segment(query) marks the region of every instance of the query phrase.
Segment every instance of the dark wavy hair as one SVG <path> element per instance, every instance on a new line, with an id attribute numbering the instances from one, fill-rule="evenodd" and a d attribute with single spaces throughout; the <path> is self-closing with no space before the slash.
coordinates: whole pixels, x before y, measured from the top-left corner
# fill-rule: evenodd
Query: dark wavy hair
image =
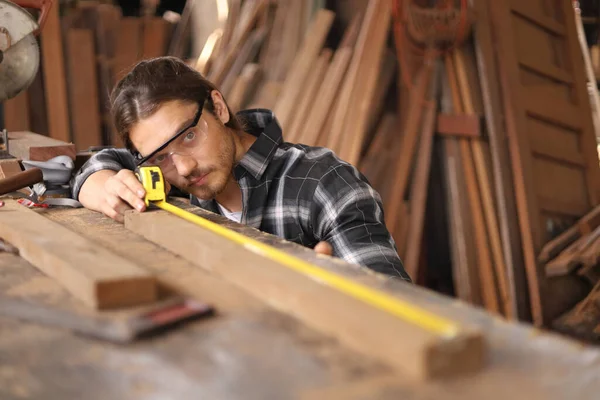
<path id="1" fill-rule="evenodd" d="M 130 139 L 130 128 L 142 119 L 149 117 L 165 102 L 176 100 L 195 102 L 201 101 L 207 94 L 218 88 L 197 71 L 178 58 L 165 56 L 142 61 L 135 65 L 131 71 L 118 82 L 111 94 L 111 113 L 115 127 L 126 148 L 133 152 L 135 149 Z M 225 101 L 231 118 L 225 125 L 234 130 L 242 130 L 242 125 Z M 214 104 L 210 95 L 205 104 L 205 110 L 215 115 Z"/>

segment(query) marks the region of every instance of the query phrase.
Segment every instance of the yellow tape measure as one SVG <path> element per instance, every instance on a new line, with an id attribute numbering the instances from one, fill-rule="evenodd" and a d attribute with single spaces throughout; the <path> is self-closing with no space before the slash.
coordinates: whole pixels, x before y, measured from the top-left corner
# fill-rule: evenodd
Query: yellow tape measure
<path id="1" fill-rule="evenodd" d="M 159 167 L 141 167 L 136 170 L 136 175 L 146 190 L 146 196 L 145 200 L 147 205 L 151 202 L 162 209 L 220 235 L 280 264 L 312 278 L 337 290 L 420 327 L 426 330 L 446 338 L 456 337 L 460 330 L 456 323 L 402 300 L 364 285 L 345 278 L 335 273 L 323 269 L 278 249 L 234 231 L 168 203 L 165 194 L 163 177 Z"/>

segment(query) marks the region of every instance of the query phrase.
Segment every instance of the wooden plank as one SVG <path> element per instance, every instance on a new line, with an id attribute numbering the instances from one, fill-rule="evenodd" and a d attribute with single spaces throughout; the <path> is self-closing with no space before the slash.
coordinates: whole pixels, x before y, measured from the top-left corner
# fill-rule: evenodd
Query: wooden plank
<path id="1" fill-rule="evenodd" d="M 329 132 L 324 130 L 327 122 L 327 118 L 331 116 L 331 111 L 336 103 L 336 98 L 352 57 L 353 49 L 357 39 L 359 28 L 359 18 L 355 18 L 345 32 L 339 47 L 335 53 L 323 80 L 323 86 L 319 89 L 318 96 L 315 96 L 309 112 L 310 118 L 307 118 L 301 114 L 292 116 L 292 121 L 295 123 L 297 118 L 301 118 L 305 124 L 297 134 L 307 144 L 321 146 L 326 143 Z"/>
<path id="2" fill-rule="evenodd" d="M 24 91 L 11 99 L 5 100 L 2 104 L 3 108 L 4 128 L 8 131 L 27 131 L 31 129 L 30 125 L 29 106 L 29 96 L 28 91 Z"/>
<path id="3" fill-rule="evenodd" d="M 50 8 L 43 31 L 43 35 L 40 36 L 41 43 L 42 63 L 42 68 L 44 79 L 44 88 L 46 99 L 46 106 L 48 121 L 48 126 L 49 136 L 56 139 L 69 142 L 71 137 L 69 121 L 67 90 L 62 38 L 59 14 L 59 9 L 56 5 Z"/>
<path id="4" fill-rule="evenodd" d="M 532 151 L 535 155 L 539 155 L 550 158 L 554 160 L 574 165 L 580 167 L 585 167 L 584 157 L 579 148 L 579 135 L 582 133 L 563 128 L 557 125 L 545 122 L 535 118 L 527 118 L 528 134 L 530 138 L 530 143 Z"/>
<path id="5" fill-rule="evenodd" d="M 215 85 L 220 86 L 243 43 L 245 42 L 257 20 L 261 15 L 268 2 L 264 0 L 258 0 L 245 2 L 244 6 L 244 12 L 242 14 L 243 20 L 237 22 L 231 41 L 226 48 L 223 48 L 214 64 L 211 68 L 208 77 Z"/>
<path id="6" fill-rule="evenodd" d="M 504 315 L 509 318 L 513 319 L 517 316 L 514 314 L 515 306 L 511 304 L 513 300 L 510 296 L 506 275 L 506 267 L 503 255 L 497 217 L 497 211 L 494 203 L 486 159 L 484 152 L 483 143 L 480 138 L 475 138 L 470 140 L 471 149 L 476 173 L 477 177 L 486 227 L 491 249 L 491 253 L 502 307 Z M 465 113 L 472 115 L 476 113 L 474 102 L 471 93 L 472 88 L 467 76 L 467 59 L 463 53 L 463 48 L 457 48 L 454 53 L 454 60 L 456 64 L 457 77 L 462 96 Z"/>
<path id="7" fill-rule="evenodd" d="M 456 138 L 444 137 L 441 140 L 443 155 L 445 198 L 448 208 L 448 230 L 454 287 L 457 297 L 471 304 L 482 305 L 481 292 L 479 286 L 479 276 L 476 259 L 476 249 L 473 243 L 472 226 L 469 219 L 466 192 L 462 189 L 465 185 L 464 179 L 465 175 L 462 166 L 462 159 Z M 442 113 L 451 113 L 456 114 L 454 105 L 460 102 L 460 98 L 454 99 L 457 91 L 451 91 L 448 74 L 444 73 L 442 77 L 442 96 L 440 100 L 440 109 Z"/>
<path id="8" fill-rule="evenodd" d="M 437 118 L 436 133 L 444 135 L 459 136 L 464 136 L 470 138 L 476 138 L 481 136 L 481 117 L 476 115 L 460 114 L 438 114 Z"/>
<path id="9" fill-rule="evenodd" d="M 71 125 L 73 136 L 73 140 L 78 150 L 85 150 L 93 146 L 99 146 L 103 144 L 101 129 L 100 109 L 99 105 L 95 49 L 93 31 L 86 29 L 67 28 L 66 34 L 66 48 L 68 72 L 68 89 L 71 114 Z"/>
<path id="10" fill-rule="evenodd" d="M 263 43 L 266 34 L 266 30 L 261 28 L 253 31 L 240 49 L 239 48 L 235 59 L 219 88 L 224 97 L 228 99 L 235 81 L 246 64 L 254 59 Z"/>
<path id="11" fill-rule="evenodd" d="M 572 63 L 572 69 L 574 76 L 575 103 L 579 106 L 580 110 L 581 124 L 583 131 L 580 137 L 580 147 L 583 154 L 586 166 L 586 177 L 589 188 L 588 193 L 589 202 L 593 206 L 600 204 L 600 164 L 598 160 L 599 155 L 597 149 L 597 133 L 595 129 L 592 117 L 593 112 L 589 112 L 592 108 L 588 88 L 588 84 L 585 71 L 584 61 L 575 23 L 575 11 L 572 2 L 561 3 L 567 29 L 571 33 L 569 36 L 569 45 L 567 56 Z M 597 86 L 596 82 L 593 82 L 593 89 Z"/>
<path id="12" fill-rule="evenodd" d="M 358 68 L 357 77 L 358 81 L 353 86 L 350 105 L 344 130 L 349 140 L 344 140 L 339 157 L 352 164 L 357 165 L 361 156 L 370 114 L 378 78 L 381 72 L 391 20 L 391 7 L 386 0 L 371 1 L 371 6 L 376 7 L 372 19 L 366 19 L 362 29 L 367 29 L 364 48 L 358 42 L 354 57 L 361 57 L 361 62 Z M 359 49 L 364 49 L 364 53 Z"/>
<path id="13" fill-rule="evenodd" d="M 352 25 L 357 24 L 358 28 L 358 36 L 354 45 L 354 49 L 353 56 L 346 75 L 331 118 L 331 124 L 327 147 L 341 155 L 343 148 L 344 138 L 347 138 L 344 131 L 349 108 L 352 103 L 352 95 L 354 86 L 357 82 L 360 64 L 364 53 L 370 26 L 377 6 L 377 2 L 371 2 L 366 5 L 366 9 L 364 14 L 357 14 L 349 30 L 352 29 Z"/>
<path id="14" fill-rule="evenodd" d="M 229 107 L 235 112 L 239 111 L 244 108 L 251 93 L 255 92 L 257 84 L 261 78 L 262 74 L 261 68 L 259 64 L 249 63 L 245 65 L 235 83 L 227 100 Z"/>
<path id="15" fill-rule="evenodd" d="M 522 94 L 522 101 L 525 111 L 529 114 L 540 119 L 566 127 L 575 130 L 581 130 L 584 119 L 582 115 L 583 110 L 570 104 L 556 100 L 556 94 L 552 87 L 528 87 Z"/>
<path id="16" fill-rule="evenodd" d="M 312 21 L 309 33 L 305 38 L 300 49 L 297 53 L 290 70 L 283 85 L 281 94 L 274 109 L 274 112 L 284 131 L 288 128 L 297 99 L 299 93 L 304 85 L 307 74 L 322 48 L 331 26 L 335 15 L 332 11 L 323 9 L 318 12 Z"/>
<path id="17" fill-rule="evenodd" d="M 433 150 L 433 141 L 437 111 L 437 106 L 436 102 L 439 84 L 440 65 L 435 65 L 433 81 L 430 86 L 425 102 L 424 118 L 422 126 L 414 176 L 412 182 L 410 198 L 410 213 L 408 225 L 411 234 L 407 237 L 406 252 L 404 260 L 404 264 L 406 271 L 413 280 L 413 281 L 418 282 L 420 274 L 420 264 L 419 260 L 423 243 L 423 237 L 425 214 L 425 210 L 427 203 L 427 190 L 430 177 L 431 161 Z"/>
<path id="18" fill-rule="evenodd" d="M 113 72 L 117 81 L 123 78 L 129 71 L 140 59 L 142 55 L 142 23 L 140 18 L 132 17 L 125 17 L 120 20 L 119 27 L 119 39 L 116 43 L 114 62 Z"/>
<path id="19" fill-rule="evenodd" d="M 510 6 L 512 11 L 545 29 L 559 36 L 565 36 L 565 26 L 554 19 L 548 16 L 539 8 L 534 7 L 535 2 L 518 0 L 510 0 Z M 544 2 L 539 2 L 537 3 L 541 4 Z"/>
<path id="20" fill-rule="evenodd" d="M 173 25 L 165 19 L 157 17 L 146 17 L 142 19 L 143 28 L 142 51 L 142 59 L 147 59 L 154 58 L 166 55 L 167 50 L 170 39 L 172 33 Z"/>
<path id="21" fill-rule="evenodd" d="M 424 97 L 428 87 L 432 72 L 430 65 L 425 65 L 417 76 L 415 86 L 410 95 L 409 108 L 406 121 L 403 127 L 402 143 L 399 148 L 402 155 L 398 157 L 394 168 L 397 175 L 391 184 L 390 195 L 390 204 L 395 205 L 400 204 L 404 199 L 410 173 L 418 136 L 418 132 L 421 120 L 421 110 Z M 393 206 L 385 211 L 387 211 L 385 219 L 386 224 L 390 231 L 395 232 L 395 225 L 399 223 L 397 208 Z"/>
<path id="22" fill-rule="evenodd" d="M 316 145 L 315 140 L 320 132 L 320 130 L 306 132 L 305 127 L 309 126 L 317 117 L 316 112 L 315 105 L 320 104 L 324 109 L 326 104 L 330 104 L 330 102 L 322 104 L 325 95 L 323 85 L 329 83 L 323 79 L 333 66 L 330 62 L 333 51 L 327 48 L 321 52 L 319 57 L 314 64 L 307 78 L 305 88 L 298 102 L 297 110 L 292 116 L 287 136 L 286 141 L 293 143 L 300 143 L 312 146 Z"/>
<path id="23" fill-rule="evenodd" d="M 552 65 L 544 63 L 540 63 L 538 59 L 532 56 L 527 58 L 519 60 L 520 64 L 524 67 L 542 75 L 563 83 L 569 84 L 573 84 L 573 78 L 566 72 L 562 69 L 556 67 Z"/>
<path id="24" fill-rule="evenodd" d="M 302 128 L 298 136 L 309 145 L 316 145 L 322 132 L 327 118 L 330 114 L 332 106 L 340 89 L 340 84 L 348 67 L 352 54 L 352 48 L 345 47 L 337 50 L 329 66 L 323 79 L 323 84 L 319 89 L 313 99 L 309 113 L 305 115 L 299 115 L 303 120 L 304 124 L 296 127 Z M 306 120 L 306 116 L 311 116 L 307 119 Z"/>
<path id="25" fill-rule="evenodd" d="M 392 315 L 374 308 L 343 293 L 269 259 L 249 247 L 240 245 L 215 233 L 162 211 L 139 213 L 125 213 L 125 227 L 193 263 L 241 287 L 282 311 L 294 315 L 309 325 L 361 352 L 380 360 L 414 378 L 423 379 L 459 374 L 479 369 L 483 360 L 484 343 L 482 338 L 467 327 L 455 338 L 442 338 Z M 198 214 L 206 216 L 207 212 L 198 210 Z M 398 341 L 398 335 L 402 335 L 403 341 Z"/>
<path id="26" fill-rule="evenodd" d="M 496 286 L 494 277 L 493 264 L 490 253 L 488 238 L 488 233 L 485 226 L 481 194 L 478 189 L 477 182 L 476 168 L 474 164 L 474 159 L 469 140 L 462 138 L 458 140 L 458 149 L 461 159 L 465 182 L 464 189 L 468 197 L 469 213 L 472 219 L 473 238 L 476 248 L 476 253 L 478 264 L 481 291 L 484 304 L 487 310 L 493 313 L 500 313 L 501 305 L 496 292 Z M 445 56 L 445 65 L 449 81 L 449 85 L 453 101 L 453 110 L 458 113 L 464 112 L 464 104 L 470 100 L 467 96 L 461 96 L 457 71 L 454 64 L 453 53 Z"/>
<path id="27" fill-rule="evenodd" d="M 94 309 L 107 309 L 137 305 L 151 302 L 157 300 L 157 288 L 155 278 L 150 274 L 136 265 L 110 252 L 59 224 L 51 221 L 14 201 L 6 201 L 4 206 L 0 209 L 0 237 L 19 249 L 20 256 L 60 283 L 72 294 Z"/>
<path id="28" fill-rule="evenodd" d="M 68 143 L 31 132 L 9 132 L 9 153 L 17 158 L 24 160 L 46 161 L 59 155 L 66 155 L 74 160 L 76 156 L 76 149 L 74 144 Z"/>

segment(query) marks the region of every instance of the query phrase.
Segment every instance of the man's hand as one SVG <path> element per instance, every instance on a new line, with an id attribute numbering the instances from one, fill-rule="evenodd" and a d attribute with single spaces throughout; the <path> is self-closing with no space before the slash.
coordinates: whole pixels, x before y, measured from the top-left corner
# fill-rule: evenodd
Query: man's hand
<path id="1" fill-rule="evenodd" d="M 314 247 L 314 251 L 319 254 L 330 256 L 332 256 L 333 253 L 333 249 L 331 245 L 325 241 L 321 241 Z"/>
<path id="2" fill-rule="evenodd" d="M 117 173 L 109 170 L 102 170 L 93 174 L 86 180 L 81 189 L 79 196 L 79 200 L 86 208 L 101 212 L 105 215 L 119 222 L 124 222 L 124 212 L 133 208 L 139 211 L 144 211 L 146 207 L 143 199 L 145 195 L 145 190 L 133 172 L 127 169 L 123 169 Z"/>

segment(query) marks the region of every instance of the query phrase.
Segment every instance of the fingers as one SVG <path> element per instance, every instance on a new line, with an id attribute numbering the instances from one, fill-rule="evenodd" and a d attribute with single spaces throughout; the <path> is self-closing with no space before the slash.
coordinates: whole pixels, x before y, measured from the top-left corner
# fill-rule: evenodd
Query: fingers
<path id="1" fill-rule="evenodd" d="M 131 171 L 122 171 L 108 180 L 106 184 L 107 193 L 120 199 L 139 211 L 143 211 L 146 208 L 143 199 L 145 192 L 142 185 Z M 113 204 L 117 204 L 114 199 L 110 199 Z"/>
<path id="2" fill-rule="evenodd" d="M 125 212 L 134 208 L 139 211 L 144 211 L 146 206 L 143 200 L 145 193 L 142 185 L 137 179 L 132 171 L 127 170 L 123 170 L 118 173 L 107 180 L 105 184 L 105 198 L 103 203 L 102 212 L 107 216 L 119 222 L 124 222 L 124 216 Z"/>
<path id="3" fill-rule="evenodd" d="M 333 252 L 333 250 L 332 246 L 328 243 L 324 241 L 320 241 L 314 248 L 314 251 L 319 254 L 330 256 L 332 256 Z"/>

